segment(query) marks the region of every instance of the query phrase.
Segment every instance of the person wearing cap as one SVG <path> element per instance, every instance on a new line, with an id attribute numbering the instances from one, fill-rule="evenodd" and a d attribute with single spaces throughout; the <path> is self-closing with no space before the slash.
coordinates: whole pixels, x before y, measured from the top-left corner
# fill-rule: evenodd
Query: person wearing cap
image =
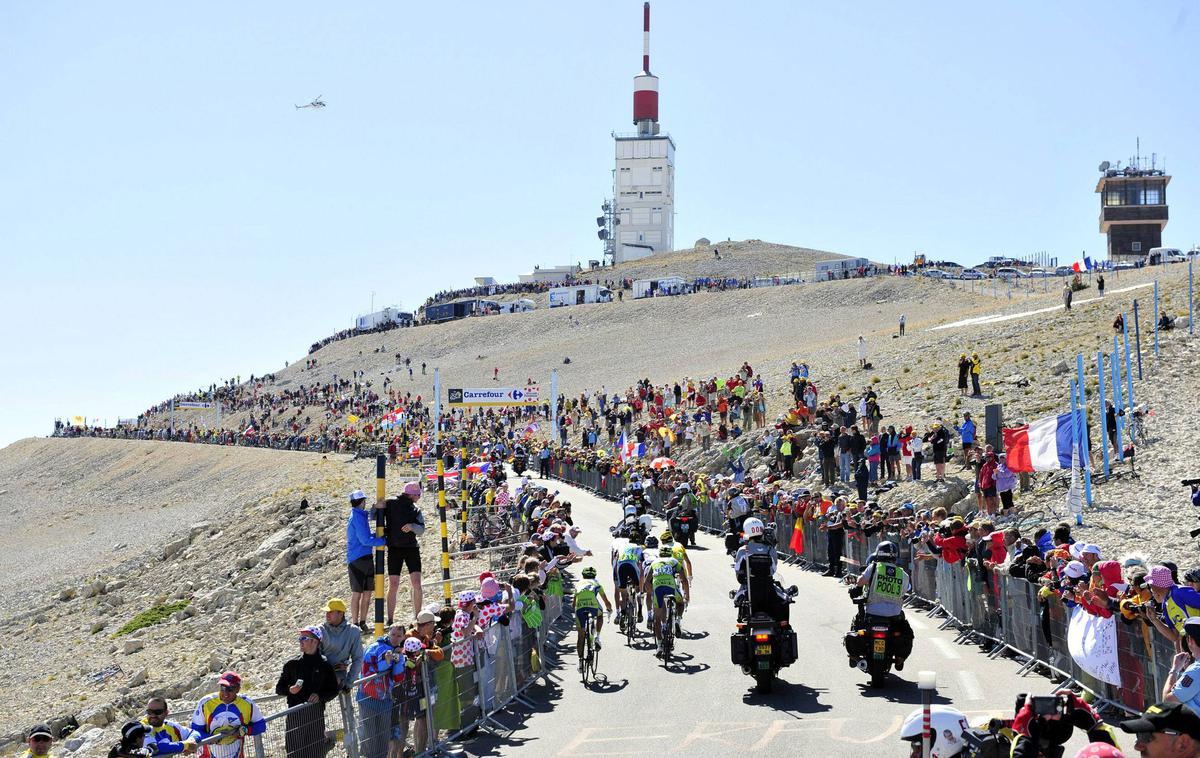
<path id="1" fill-rule="evenodd" d="M 962 415 L 963 419 L 961 424 L 956 424 L 952 427 L 959 436 L 962 449 L 962 463 L 964 468 L 968 466 L 971 460 L 971 454 L 975 443 L 977 428 L 975 423 L 971 416 L 970 412 L 964 411 Z"/>
<path id="2" fill-rule="evenodd" d="M 285 698 L 289 708 L 306 703 L 312 706 L 289 712 L 286 717 L 285 744 L 289 758 L 323 758 L 325 751 L 325 704 L 336 696 L 339 690 L 339 680 L 332 666 L 320 653 L 323 635 L 322 627 L 310 626 L 298 631 L 300 655 L 285 662 L 275 688 L 275 693 Z"/>
<path id="3" fill-rule="evenodd" d="M 388 626 L 393 623 L 401 572 L 406 568 L 410 580 L 414 614 L 420 611 L 422 603 L 421 572 L 422 567 L 418 538 L 425 530 L 424 516 L 416 504 L 421 495 L 421 486 L 417 481 L 405 483 L 402 494 L 387 500 L 376 506 L 386 508 L 386 528 L 388 576 L 387 608 Z"/>
<path id="4" fill-rule="evenodd" d="M 1144 758 L 1200 758 L 1200 716 L 1181 703 L 1156 703 L 1148 708 L 1139 718 L 1120 722 L 1119 726 L 1122 731 L 1135 735 L 1135 747 Z"/>
<path id="5" fill-rule="evenodd" d="M 1200 616 L 1200 593 L 1191 588 L 1175 584 L 1169 566 L 1157 565 L 1150 569 L 1147 579 L 1154 601 L 1162 606 L 1161 613 L 1150 613 L 1149 617 L 1156 629 L 1173 642 L 1180 643 L 1184 623 L 1188 618 Z"/>
<path id="6" fill-rule="evenodd" d="M 112 746 L 108 753 L 108 758 L 139 758 L 144 755 L 151 730 L 146 724 L 135 720 L 130 720 L 121 725 L 119 741 Z"/>
<path id="7" fill-rule="evenodd" d="M 164 755 L 183 753 L 188 756 L 197 750 L 197 736 L 193 730 L 173 720 L 168 719 L 168 704 L 165 698 L 153 697 L 146 704 L 145 715 L 140 721 L 147 729 L 143 747 L 152 749 L 155 754 Z"/>
<path id="8" fill-rule="evenodd" d="M 201 741 L 216 736 L 221 737 L 216 742 L 207 745 L 209 758 L 242 758 L 246 755 L 244 738 L 264 733 L 268 727 L 258 705 L 250 698 L 240 695 L 242 679 L 235 671 L 226 671 L 220 675 L 218 682 L 218 692 L 204 697 L 199 701 L 193 714 L 190 727 Z"/>
<path id="9" fill-rule="evenodd" d="M 1185 620 L 1182 626 L 1182 638 L 1185 650 L 1175 655 L 1161 695 L 1163 702 L 1170 703 L 1181 703 L 1200 716 L 1200 662 L 1196 662 L 1200 657 L 1200 617 L 1193 617 Z"/>
<path id="10" fill-rule="evenodd" d="M 361 673 L 362 682 L 356 695 L 356 703 L 359 713 L 357 726 L 360 756 L 364 758 L 382 758 L 389 754 L 389 741 L 391 737 L 393 708 L 392 689 L 397 675 L 403 672 L 405 660 L 402 646 L 405 640 L 405 628 L 399 624 L 394 624 L 365 651 Z"/>
<path id="11" fill-rule="evenodd" d="M 1012 723 L 1013 740 L 1010 755 L 1014 758 L 1035 758 L 1064 755 L 1063 745 L 1071 739 L 1076 729 L 1084 732 L 1089 743 L 1103 743 L 1117 748 L 1116 734 L 1113 729 L 1101 719 L 1092 706 L 1070 690 L 1063 689 L 1055 692 L 1055 696 L 1064 700 L 1065 714 L 1049 717 L 1037 714 L 1034 709 L 1031 696 L 1025 695 L 1025 701 L 1018 708 Z"/>
<path id="12" fill-rule="evenodd" d="M 374 549 L 387 545 L 385 538 L 376 537 L 371 525 L 369 513 L 365 507 L 368 498 L 362 490 L 354 490 L 350 495 L 351 510 L 347 523 L 347 547 L 346 558 L 351 594 L 351 622 L 364 633 L 368 631 L 367 620 L 374 589 Z"/>
<path id="13" fill-rule="evenodd" d="M 324 606 L 325 622 L 321 625 L 320 652 L 333 668 L 337 677 L 340 688 L 344 691 L 348 691 L 357 673 L 361 668 L 363 655 L 363 647 L 360 627 L 351 624 L 346 621 L 346 604 L 339 598 L 330 598 Z"/>
<path id="14" fill-rule="evenodd" d="M 20 758 L 43 758 L 48 755 L 53 742 L 53 736 L 50 727 L 45 724 L 37 724 L 30 729 L 27 734 L 27 749 Z"/>

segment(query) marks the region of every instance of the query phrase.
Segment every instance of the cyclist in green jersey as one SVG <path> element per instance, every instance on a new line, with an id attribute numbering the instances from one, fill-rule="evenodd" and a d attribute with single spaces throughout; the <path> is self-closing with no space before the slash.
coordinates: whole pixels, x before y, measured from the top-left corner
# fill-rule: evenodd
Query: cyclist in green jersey
<path id="1" fill-rule="evenodd" d="M 681 544 L 674 542 L 672 533 L 668 529 L 660 535 L 661 544 L 672 548 L 672 556 L 680 565 L 689 581 L 694 578 L 693 568 L 685 547 Z M 677 637 L 682 634 L 681 619 L 687 604 L 682 602 L 678 606 L 675 622 L 675 633 Z"/>
<path id="2" fill-rule="evenodd" d="M 613 608 L 603 587 L 596 579 L 596 568 L 586 566 L 581 572 L 583 583 L 575 589 L 574 603 L 577 625 L 576 651 L 579 658 L 580 672 L 583 668 L 584 634 L 586 626 L 586 620 L 589 616 L 594 618 L 596 635 L 595 644 L 598 650 L 601 646 L 599 636 L 603 623 L 604 616 L 600 612 L 600 601 L 604 604 L 606 611 L 611 615 Z"/>
<path id="3" fill-rule="evenodd" d="M 679 562 L 673 557 L 671 547 L 664 545 L 659 549 L 659 558 L 651 563 L 649 569 L 643 578 L 641 587 L 643 592 L 653 593 L 654 605 L 654 632 L 657 645 L 661 651 L 662 627 L 666 614 L 666 602 L 668 597 L 682 598 L 682 602 L 686 603 L 690 597 L 690 588 L 687 576 Z M 680 586 L 682 586 L 682 597 L 680 593 Z"/>

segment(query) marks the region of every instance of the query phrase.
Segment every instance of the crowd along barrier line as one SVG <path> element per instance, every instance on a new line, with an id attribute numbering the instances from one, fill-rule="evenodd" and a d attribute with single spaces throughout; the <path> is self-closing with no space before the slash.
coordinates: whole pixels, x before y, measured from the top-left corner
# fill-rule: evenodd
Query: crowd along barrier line
<path id="1" fill-rule="evenodd" d="M 1157 700 L 1174 654 L 1169 642 L 1142 621 L 1116 620 L 1116 642 L 1121 685 L 1102 683 L 1081 669 L 1070 654 L 1067 641 L 1071 609 L 1058 598 L 1039 598 L 1039 586 L 997 570 L 961 563 L 950 564 L 895 534 L 869 535 L 850 529 L 844 537 L 842 563 L 851 573 L 864 567 L 879 541 L 885 537 L 898 542 L 901 552 L 899 563 L 910 573 L 913 597 L 930 606 L 930 614 L 945 614 L 943 626 L 956 628 L 961 642 L 983 643 L 992 657 L 1010 652 L 1020 663 L 1023 675 L 1039 667 L 1090 690 L 1101 705 L 1134 714 Z M 828 567 L 829 539 L 814 520 L 804 519 L 801 553 L 790 549 L 796 514 L 775 514 L 780 558 L 792 559 L 812 567 Z M 619 499 L 625 483 L 620 477 L 576 470 L 574 466 L 558 460 L 552 470 L 561 480 L 586 486 L 611 499 Z M 702 528 L 717 533 L 725 531 L 725 517 L 715 503 L 703 502 L 697 507 Z M 648 496 L 650 510 L 661 515 L 666 493 L 652 488 Z M 602 489 L 596 490 L 601 476 L 607 477 Z"/>

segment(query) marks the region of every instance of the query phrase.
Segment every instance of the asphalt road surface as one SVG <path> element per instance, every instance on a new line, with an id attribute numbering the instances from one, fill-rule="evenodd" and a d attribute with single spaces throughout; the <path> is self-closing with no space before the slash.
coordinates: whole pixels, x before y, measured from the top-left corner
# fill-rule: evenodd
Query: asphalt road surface
<path id="1" fill-rule="evenodd" d="M 977 724 L 992 716 L 1012 718 L 1014 697 L 1020 692 L 1051 693 L 1053 684 L 1040 676 L 1019 677 L 1014 661 L 987 659 L 976 646 L 955 644 L 952 631 L 937 632 L 937 621 L 911 609 L 907 613 L 916 635 L 913 653 L 901 674 L 894 671 L 885 688 L 869 688 L 866 674 L 849 667 L 841 640 L 855 612 L 844 585 L 811 571 L 780 565 L 782 583 L 800 588 L 790 616 L 799 638 L 800 660 L 782 671 L 771 694 L 757 694 L 753 680 L 729 661 L 729 637 L 735 626 L 735 611 L 727 594 L 736 586 L 731 562 L 717 536 L 699 535 L 697 547 L 688 549 L 696 577 L 672 664 L 666 669 L 654 655 L 651 635 L 631 649 L 610 620 L 604 625 L 598 669 L 603 681 L 585 686 L 577 673 L 573 630 L 559 647 L 561 664 L 554 672 L 559 679 L 552 688 L 534 687 L 529 694 L 538 707 L 502 714 L 499 719 L 509 730 L 496 735 L 481 734 L 464 745 L 467 754 L 569 758 L 592 756 L 685 755 L 715 758 L 761 754 L 820 756 L 908 756 L 897 735 L 905 716 L 921 704 L 916 672 L 928 669 L 937 673 L 936 703 L 953 704 Z M 548 484 L 572 504 L 575 521 L 583 530 L 578 542 L 595 553 L 582 565 L 593 565 L 612 600 L 609 526 L 618 520 L 619 506 L 559 481 Z M 1068 745 L 1068 757 L 1086 742 L 1078 732 Z M 1123 747 L 1133 754 L 1131 739 Z"/>

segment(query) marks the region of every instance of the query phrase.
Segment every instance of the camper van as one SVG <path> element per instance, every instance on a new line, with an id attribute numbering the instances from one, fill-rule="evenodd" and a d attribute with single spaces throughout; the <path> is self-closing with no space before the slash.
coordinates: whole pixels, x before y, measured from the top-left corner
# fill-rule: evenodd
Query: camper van
<path id="1" fill-rule="evenodd" d="M 650 297 L 683 294 L 687 285 L 684 279 L 679 276 L 667 276 L 654 279 L 643 279 L 635 280 L 632 284 L 634 299 Z"/>
<path id="2" fill-rule="evenodd" d="M 566 306 L 608 302 L 612 301 L 612 292 L 607 288 L 597 284 L 583 284 L 552 288 L 548 294 L 549 307 L 553 308 L 561 306 Z"/>

